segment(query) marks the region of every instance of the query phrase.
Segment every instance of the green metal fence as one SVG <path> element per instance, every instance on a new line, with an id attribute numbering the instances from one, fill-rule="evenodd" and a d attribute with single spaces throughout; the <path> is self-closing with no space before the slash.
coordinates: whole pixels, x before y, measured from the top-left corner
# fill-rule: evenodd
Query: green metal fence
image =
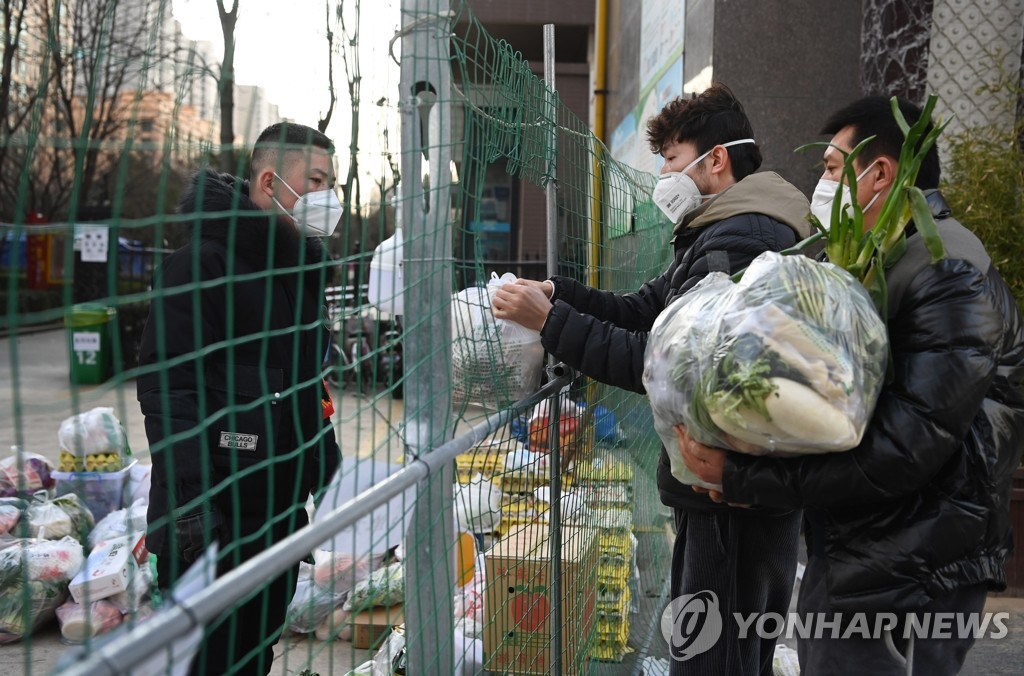
<path id="1" fill-rule="evenodd" d="M 159 284 L 161 263 L 205 227 L 175 207 L 194 169 L 216 165 L 243 177 L 248 169 L 245 149 L 224 155 L 212 128 L 191 117 L 189 81 L 201 60 L 192 46 L 168 43 L 157 28 L 170 3 L 97 2 L 104 20 L 91 24 L 74 8 L 45 4 L 23 24 L 40 66 L 36 82 L 20 90 L 28 124 L 8 126 L 3 140 L 4 208 L 3 339 L 2 441 L 46 457 L 64 476 L 55 487 L 96 503 L 95 486 L 110 488 L 117 475 L 81 474 L 96 448 L 57 437 L 62 420 L 102 405 L 111 408 L 125 434 L 103 450 L 142 482 L 149 467 L 169 478 L 200 476 L 202 491 L 167 514 L 148 513 L 150 530 L 217 501 L 228 506 L 216 556 L 223 577 L 188 598 L 109 609 L 102 591 L 85 592 L 77 623 L 52 618 L 68 597 L 73 569 L 41 582 L 31 566 L 39 534 L 23 508 L 9 532 L 10 569 L 3 573 L 0 662 L 28 673 L 54 670 L 69 635 L 84 642 L 59 668 L 77 673 L 117 672 L 145 659 L 181 663 L 180 643 L 197 619 L 208 628 L 239 626 L 235 610 L 263 614 L 275 605 L 269 579 L 284 572 L 291 603 L 280 639 L 269 615 L 261 620 L 262 647 L 276 644 L 273 673 L 349 673 L 400 639 L 409 673 L 451 673 L 471 665 L 500 673 L 636 673 L 645 658 L 666 653 L 658 622 L 667 595 L 669 541 L 654 482 L 658 448 L 644 399 L 568 374 L 532 379 L 541 366 L 536 346 L 510 341 L 480 307 L 491 272 L 511 271 L 539 279 L 557 271 L 608 289 L 629 290 L 662 271 L 668 236 L 648 198 L 654 178 L 619 164 L 510 45 L 493 39 L 461 3 L 405 0 L 390 49 L 400 66 L 399 91 L 378 106 L 359 105 L 358 2 L 339 3 L 327 23 L 340 37 L 353 135 L 339 181 L 346 212 L 322 259 L 301 257 L 289 268 L 205 278 L 193 252 L 189 282 L 171 289 Z M 548 191 L 548 260 L 545 265 L 497 258 L 485 249 L 494 203 L 487 177 L 498 171 L 515 184 Z M 324 378 L 333 401 L 329 427 L 254 464 L 245 461 L 245 439 L 229 437 L 229 480 L 216 478 L 217 442 L 249 415 L 299 418 L 298 395 Z M 225 402 L 214 390 L 223 356 L 292 341 L 295 364 L 317 362 L 314 372 L 273 383 L 260 361 L 261 376 L 245 386 L 237 363 L 227 369 Z M 186 372 L 199 415 L 187 426 L 164 420 L 161 441 L 151 447 L 136 398 L 136 381 L 159 381 L 161 408 L 173 410 L 175 381 Z M 288 328 L 248 331 L 243 325 L 270 327 L 275 284 L 298 272 L 304 284 L 330 290 L 316 318 L 297 312 Z M 326 452 L 333 433 L 345 458 L 334 488 L 310 501 L 287 472 L 315 451 Z M 66 46 L 87 37 L 121 57 L 55 73 Z M 229 252 L 246 245 L 272 249 L 274 239 L 253 242 L 242 207 L 226 211 Z M 360 127 L 382 129 L 401 145 L 368 159 L 358 144 Z M 76 520 L 60 550 L 84 559 L 94 545 L 87 520 Z M 156 358 L 139 365 L 138 340 L 147 317 L 156 328 Z M 137 58 L 115 95 L 99 70 Z M 372 248 L 392 235 L 398 222 L 403 250 L 390 261 Z M 101 104 L 118 104 L 117 132 L 100 133 Z M 388 166 L 367 190 L 358 166 Z M 206 342 L 201 328 L 212 321 L 227 327 L 225 335 Z M 264 515 L 261 527 L 243 527 L 237 515 L 246 510 Z M 124 563 L 132 588 L 144 586 L 140 564 Z M 63 123 L 48 111 L 62 94 L 70 99 Z M 221 315 L 206 305 L 212 294 L 229 299 Z M 183 352 L 168 338 L 184 330 L 192 338 Z M 318 484 L 330 479 L 322 465 L 311 468 Z M 300 528 L 307 511 L 315 511 L 312 527 Z M 256 307 L 255 317 L 237 316 L 242 307 Z M 173 86 L 158 87 L 164 67 Z"/>

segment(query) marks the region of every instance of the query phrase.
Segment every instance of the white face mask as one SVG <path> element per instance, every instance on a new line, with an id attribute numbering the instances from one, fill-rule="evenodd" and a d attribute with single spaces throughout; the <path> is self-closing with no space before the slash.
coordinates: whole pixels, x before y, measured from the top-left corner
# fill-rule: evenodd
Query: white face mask
<path id="1" fill-rule="evenodd" d="M 702 195 L 692 178 L 688 176 L 687 172 L 710 154 L 713 148 L 698 157 L 679 172 L 668 172 L 661 175 L 652 193 L 652 200 L 674 225 L 679 223 L 687 213 L 698 207 L 703 199 L 715 196 L 713 195 Z M 720 145 L 727 147 L 740 144 L 755 143 L 754 139 L 743 139 L 725 143 Z"/>
<path id="2" fill-rule="evenodd" d="M 836 193 L 840 186 L 839 181 L 821 178 L 815 188 L 810 201 L 810 211 L 821 223 L 827 232 L 832 226 L 832 208 Z M 852 207 L 852 198 L 849 186 L 843 184 L 841 189 L 840 214 Z M 876 193 L 862 210 L 862 213 L 868 211 L 873 205 L 881 193 Z M 858 183 L 876 163 L 872 161 L 856 178 Z"/>
<path id="3" fill-rule="evenodd" d="M 286 209 L 273 197 L 275 204 L 285 212 L 289 214 L 305 237 L 329 237 L 334 231 L 342 215 L 343 207 L 334 191 L 329 189 L 311 192 L 300 196 L 275 172 L 274 174 L 290 192 L 298 198 L 290 212 Z"/>

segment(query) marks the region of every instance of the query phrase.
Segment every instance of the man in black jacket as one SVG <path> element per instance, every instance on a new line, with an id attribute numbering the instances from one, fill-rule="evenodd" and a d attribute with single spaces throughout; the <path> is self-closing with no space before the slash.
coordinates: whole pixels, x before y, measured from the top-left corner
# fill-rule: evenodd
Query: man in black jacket
<path id="1" fill-rule="evenodd" d="M 330 422 L 331 399 L 321 379 L 321 366 L 329 339 L 322 321 L 326 253 L 317 237 L 329 235 L 341 217 L 341 206 L 333 190 L 333 143 L 321 133 L 303 125 L 277 124 L 263 131 L 253 148 L 249 181 L 207 170 L 199 171 L 181 202 L 180 212 L 193 215 L 193 241 L 166 259 L 155 279 L 154 297 L 141 345 L 141 368 L 137 388 L 153 459 L 147 547 L 157 555 L 159 585 L 167 589 L 213 540 L 219 541 L 218 574 L 233 568 L 306 524 L 305 501 L 326 486 L 341 459 Z M 193 673 L 269 673 L 274 647 L 296 586 L 297 565 L 213 627 L 193 668 Z"/>
<path id="2" fill-rule="evenodd" d="M 666 159 L 653 199 L 674 224 L 673 260 L 662 275 L 644 284 L 638 292 L 621 295 L 589 288 L 566 276 L 503 287 L 493 300 L 494 315 L 540 331 L 544 349 L 596 380 L 641 393 L 645 345 L 653 322 L 672 300 L 693 287 L 711 270 L 734 272 L 746 267 L 760 252 L 788 248 L 810 234 L 808 200 L 794 187 L 772 172 L 754 173 L 762 159 L 743 107 L 726 87 L 717 84 L 695 98 L 673 100 L 647 126 L 651 149 Z M 671 565 L 671 598 L 705 592 L 716 595 L 722 615 L 731 618 L 733 613 L 785 613 L 790 603 L 796 568 L 800 517 L 797 510 L 746 509 L 717 504 L 680 481 L 682 461 L 675 449 L 669 455 L 663 448 L 657 479 L 663 503 L 673 508 L 677 530 Z M 734 624 L 725 622 L 722 637 L 708 651 L 692 654 L 673 644 L 672 674 L 771 674 L 775 638 L 741 640 Z"/>
<path id="3" fill-rule="evenodd" d="M 861 443 L 848 452 L 783 459 L 759 458 L 704 447 L 683 434 L 680 442 L 686 463 L 704 480 L 723 484 L 720 500 L 805 509 L 809 563 L 800 589 L 799 613 L 823 613 L 830 620 L 844 614 L 839 639 L 829 631 L 798 642 L 802 672 L 817 674 L 905 674 L 907 669 L 886 645 L 886 633 L 901 653 L 913 652 L 914 674 L 957 674 L 975 637 L 957 626 L 982 612 L 987 591 L 1005 588 L 1004 564 L 1012 547 L 1009 508 L 1012 476 L 1024 446 L 1024 324 L 1013 297 L 978 239 L 953 219 L 939 192 L 939 156 L 933 147 L 921 168 L 916 185 L 926 191 L 945 248 L 946 258 L 933 264 L 921 236 L 910 226 L 905 254 L 887 271 L 888 323 L 894 378 L 884 386 Z M 866 230 L 874 227 L 896 173 L 903 137 L 885 97 L 868 97 L 837 112 L 824 127 L 834 145 L 848 152 L 864 138 L 875 136 L 854 163 Z M 833 148 L 826 150 L 824 181 L 841 180 L 842 155 Z M 842 636 L 859 612 L 867 619 L 869 632 Z M 922 111 L 908 102 L 898 102 L 910 125 L 920 118 Z M 955 619 L 936 635 L 938 613 L 956 613 Z M 916 614 L 917 628 L 907 623 Z"/>

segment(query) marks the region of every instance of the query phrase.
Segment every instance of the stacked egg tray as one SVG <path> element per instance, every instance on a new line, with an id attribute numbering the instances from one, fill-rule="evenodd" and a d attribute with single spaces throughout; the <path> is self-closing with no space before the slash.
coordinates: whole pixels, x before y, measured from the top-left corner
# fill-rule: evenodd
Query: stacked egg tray
<path id="1" fill-rule="evenodd" d="M 597 530 L 598 563 L 596 572 L 597 584 L 595 638 L 589 651 L 591 659 L 608 662 L 620 662 L 631 650 L 628 646 L 630 623 L 631 595 L 629 584 L 634 567 L 635 547 L 633 528 L 631 470 L 626 464 L 606 464 L 590 478 L 579 483 L 577 488 L 585 497 L 589 511 L 588 520 Z"/>

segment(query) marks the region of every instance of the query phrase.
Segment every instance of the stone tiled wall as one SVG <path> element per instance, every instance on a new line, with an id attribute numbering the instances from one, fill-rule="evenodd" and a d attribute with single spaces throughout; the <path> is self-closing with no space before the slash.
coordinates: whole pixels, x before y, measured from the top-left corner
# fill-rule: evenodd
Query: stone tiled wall
<path id="1" fill-rule="evenodd" d="M 1024 0 L 934 0 L 934 10 L 931 24 L 928 66 L 928 89 L 938 93 L 937 116 L 951 120 L 949 134 L 966 128 L 994 124 L 1007 129 L 1012 125 L 1017 114 L 1018 98 L 1012 85 L 1020 81 L 1022 45 L 1024 41 Z"/>

